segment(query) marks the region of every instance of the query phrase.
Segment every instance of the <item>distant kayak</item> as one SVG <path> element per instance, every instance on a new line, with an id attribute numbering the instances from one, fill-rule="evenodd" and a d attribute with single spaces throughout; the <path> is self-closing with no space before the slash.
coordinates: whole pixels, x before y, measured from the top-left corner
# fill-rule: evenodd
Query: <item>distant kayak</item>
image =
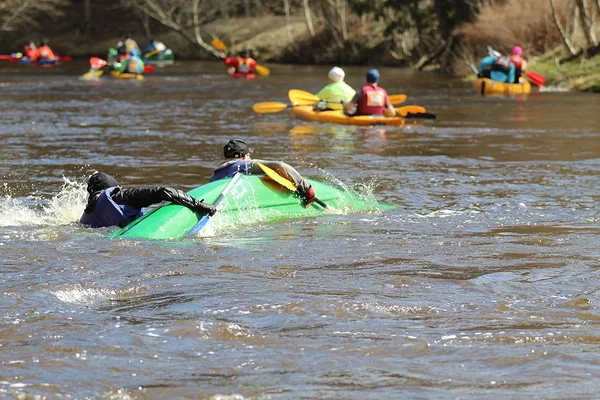
<path id="1" fill-rule="evenodd" d="M 247 74 L 239 73 L 228 71 L 228 73 L 232 78 L 247 79 L 255 79 L 257 75 L 253 74 Z"/>
<path id="2" fill-rule="evenodd" d="M 520 79 L 520 83 L 513 84 L 509 83 L 495 81 L 488 78 L 479 78 L 474 82 L 474 87 L 479 93 L 484 94 L 527 94 L 531 92 L 531 84 L 525 79 L 521 77 Z"/>
<path id="3" fill-rule="evenodd" d="M 328 123 L 333 123 L 347 125 L 369 126 L 374 125 L 403 126 L 405 122 L 404 118 L 398 116 L 394 117 L 378 116 L 346 116 L 342 110 L 323 111 L 315 110 L 313 106 L 296 106 L 292 108 L 293 117 L 306 121 Z"/>
<path id="4" fill-rule="evenodd" d="M 115 72 L 114 70 L 110 72 L 111 77 L 115 79 L 126 79 L 143 80 L 144 76 L 143 75 L 128 73 L 124 73 L 116 71 Z"/>
<path id="5" fill-rule="evenodd" d="M 265 176 L 249 176 L 243 175 L 234 185 L 219 207 L 219 211 L 211 218 L 216 224 L 225 224 L 229 226 L 237 226 L 250 223 L 254 221 L 260 222 L 311 217 L 328 213 L 331 208 L 346 213 L 367 212 L 391 207 L 379 204 L 375 201 L 365 201 L 354 194 L 317 181 L 309 180 L 318 198 L 329 206 L 327 210 L 315 203 L 308 208 L 304 207 L 301 200 L 290 191 Z M 186 207 L 178 205 L 166 205 L 142 217 L 123 228 L 108 235 L 109 237 L 118 238 L 173 239 L 184 237 L 195 225 L 199 220 L 198 216 Z M 202 199 L 212 204 L 232 179 L 228 178 L 205 184 L 189 192 L 193 198 Z"/>
<path id="6" fill-rule="evenodd" d="M 142 56 L 144 63 L 159 66 L 171 65 L 174 64 L 174 55 L 170 49 L 168 49 L 165 51 L 160 53 L 154 54 L 148 57 L 145 55 Z"/>

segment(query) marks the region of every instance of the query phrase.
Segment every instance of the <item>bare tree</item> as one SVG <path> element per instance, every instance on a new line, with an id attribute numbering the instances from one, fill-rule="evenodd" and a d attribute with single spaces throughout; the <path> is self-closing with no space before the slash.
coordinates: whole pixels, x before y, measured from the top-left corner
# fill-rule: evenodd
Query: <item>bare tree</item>
<path id="1" fill-rule="evenodd" d="M 571 41 L 568 34 L 564 28 L 563 28 L 559 18 L 557 14 L 555 5 L 554 0 L 549 0 L 551 6 L 553 19 L 560 33 L 564 43 L 568 50 L 571 55 L 576 54 L 576 50 Z"/>
<path id="2" fill-rule="evenodd" d="M 68 3 L 68 0 L 2 0 L 0 3 L 0 36 L 5 32 L 14 31 L 23 26 L 28 26 L 40 28 L 40 26 L 36 19 L 39 15 L 43 14 L 54 18 L 63 15 L 63 13 L 60 8 Z"/>
<path id="3" fill-rule="evenodd" d="M 222 4 L 223 0 L 121 0 L 121 3 L 126 6 L 138 10 L 177 32 L 191 42 L 219 58 L 223 58 L 226 54 L 214 48 L 208 43 L 203 40 L 201 30 L 204 25 L 218 18 L 220 8 L 217 3 Z"/>
<path id="4" fill-rule="evenodd" d="M 594 23 L 591 17 L 591 13 L 587 9 L 586 5 L 587 1 L 585 0 L 574 0 L 579 10 L 580 21 L 582 26 L 583 32 L 588 46 L 595 46 L 597 43 L 597 39 L 594 27 Z"/>
<path id="5" fill-rule="evenodd" d="M 311 36 L 313 37 L 315 36 L 315 32 L 312 20 L 310 7 L 309 6 L 308 0 L 303 0 L 303 5 L 306 23 L 307 23 L 307 27 Z"/>
<path id="6" fill-rule="evenodd" d="M 286 20 L 286 25 L 288 37 L 289 42 L 293 42 L 293 37 L 291 25 L 291 20 L 290 1 L 288 0 L 283 0 Z"/>

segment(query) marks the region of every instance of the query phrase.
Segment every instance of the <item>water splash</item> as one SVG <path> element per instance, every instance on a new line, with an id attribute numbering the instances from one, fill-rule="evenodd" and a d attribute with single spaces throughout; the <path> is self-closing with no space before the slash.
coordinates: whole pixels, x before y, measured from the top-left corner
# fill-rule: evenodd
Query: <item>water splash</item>
<path id="1" fill-rule="evenodd" d="M 47 226 L 66 225 L 74 222 L 78 220 L 84 210 L 87 199 L 87 195 L 84 182 L 73 181 L 63 176 L 64 183 L 58 194 L 49 200 L 34 196 L 30 196 L 21 198 L 15 198 L 8 194 L 4 197 L 0 197 L 0 227 L 11 226 Z M 7 187 L 5 187 L 5 192 L 10 193 Z"/>

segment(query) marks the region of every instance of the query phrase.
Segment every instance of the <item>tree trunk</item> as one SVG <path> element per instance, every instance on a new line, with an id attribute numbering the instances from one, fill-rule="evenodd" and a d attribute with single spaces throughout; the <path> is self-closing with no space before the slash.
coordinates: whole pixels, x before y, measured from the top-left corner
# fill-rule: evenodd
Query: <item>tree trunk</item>
<path id="1" fill-rule="evenodd" d="M 308 0 L 303 0 L 304 12 L 307 25 L 307 27 L 312 38 L 313 37 L 315 36 L 315 31 L 313 25 L 311 14 L 311 11 L 308 2 Z"/>
<path id="2" fill-rule="evenodd" d="M 348 41 L 348 34 L 346 20 L 346 0 L 337 0 L 337 11 L 339 15 L 340 19 L 342 35 L 344 41 Z"/>
<path id="3" fill-rule="evenodd" d="M 563 28 L 561 24 L 555 8 L 554 0 L 549 0 L 551 5 L 552 15 L 554 19 L 554 21 L 560 33 L 564 43 L 568 50 L 571 55 L 575 55 L 576 51 L 567 34 Z"/>
<path id="4" fill-rule="evenodd" d="M 246 17 L 250 18 L 251 17 L 251 13 L 250 0 L 244 0 L 244 4 L 245 8 Z"/>
<path id="5" fill-rule="evenodd" d="M 577 6 L 579 10 L 580 21 L 582 26 L 583 32 L 587 43 L 587 47 L 591 47 L 597 45 L 597 40 L 594 29 L 594 24 L 589 13 L 586 8 L 586 0 L 575 0 Z"/>
<path id="6" fill-rule="evenodd" d="M 284 0 L 284 5 L 286 22 L 286 26 L 288 38 L 289 42 L 293 42 L 293 38 L 291 24 L 290 5 L 289 0 Z"/>

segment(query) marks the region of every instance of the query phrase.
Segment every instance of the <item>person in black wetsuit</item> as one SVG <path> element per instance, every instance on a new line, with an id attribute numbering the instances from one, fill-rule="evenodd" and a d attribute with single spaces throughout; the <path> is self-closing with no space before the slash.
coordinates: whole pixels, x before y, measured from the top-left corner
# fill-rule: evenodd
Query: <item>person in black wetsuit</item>
<path id="1" fill-rule="evenodd" d="M 88 201 L 83 214 L 80 219 L 80 223 L 94 228 L 101 227 L 117 226 L 122 227 L 143 215 L 142 208 L 165 201 L 169 201 L 186 207 L 200 215 L 214 215 L 216 207 L 194 199 L 182 191 L 169 187 L 145 187 L 126 189 L 121 188 L 115 178 L 103 172 L 96 172 L 89 177 L 87 185 Z"/>

